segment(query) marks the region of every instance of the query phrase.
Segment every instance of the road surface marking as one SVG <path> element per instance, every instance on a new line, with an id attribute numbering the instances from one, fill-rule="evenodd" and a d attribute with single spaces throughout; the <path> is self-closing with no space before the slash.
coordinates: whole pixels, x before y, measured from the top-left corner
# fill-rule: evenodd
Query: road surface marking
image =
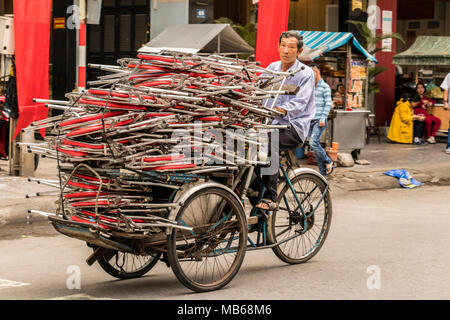
<path id="1" fill-rule="evenodd" d="M 15 287 L 19 287 L 24 286 L 31 285 L 31 283 L 25 283 L 8 280 L 4 279 L 0 279 L 0 289 L 3 289 Z"/>
<path id="2" fill-rule="evenodd" d="M 118 300 L 116 299 L 105 297 L 96 297 L 85 294 L 73 294 L 75 295 L 71 295 L 53 298 L 47 299 L 50 300 Z"/>

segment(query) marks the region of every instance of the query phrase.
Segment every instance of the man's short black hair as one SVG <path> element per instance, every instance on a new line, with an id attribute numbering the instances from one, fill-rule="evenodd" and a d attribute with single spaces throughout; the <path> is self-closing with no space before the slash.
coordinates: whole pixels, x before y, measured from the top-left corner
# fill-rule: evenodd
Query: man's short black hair
<path id="1" fill-rule="evenodd" d="M 318 64 L 316 63 L 312 63 L 308 66 L 311 68 L 317 68 L 320 72 L 320 68 Z"/>
<path id="2" fill-rule="evenodd" d="M 299 51 L 303 46 L 303 38 L 298 32 L 294 31 L 286 31 L 281 33 L 279 41 L 279 46 L 281 43 L 282 38 L 288 38 L 293 37 L 297 39 L 298 40 L 297 47 Z"/>

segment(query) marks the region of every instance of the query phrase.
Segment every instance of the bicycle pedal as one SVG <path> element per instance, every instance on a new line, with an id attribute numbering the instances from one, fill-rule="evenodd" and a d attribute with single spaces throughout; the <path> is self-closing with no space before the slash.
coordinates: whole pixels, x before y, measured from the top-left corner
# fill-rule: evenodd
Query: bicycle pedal
<path id="1" fill-rule="evenodd" d="M 252 189 L 253 188 L 248 188 L 247 192 L 246 194 L 248 198 L 257 198 L 259 194 L 259 192 Z"/>
<path id="2" fill-rule="evenodd" d="M 263 216 L 266 221 L 268 221 L 269 220 L 271 216 L 271 212 L 267 212 L 266 210 L 260 209 L 260 212 L 261 210 Z"/>

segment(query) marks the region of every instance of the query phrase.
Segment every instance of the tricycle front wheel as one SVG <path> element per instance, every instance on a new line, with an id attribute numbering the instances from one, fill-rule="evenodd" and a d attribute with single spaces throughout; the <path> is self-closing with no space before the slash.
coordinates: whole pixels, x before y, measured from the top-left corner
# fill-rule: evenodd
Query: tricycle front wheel
<path id="1" fill-rule="evenodd" d="M 207 187 L 192 194 L 184 203 L 177 214 L 176 221 L 181 225 L 193 228 L 192 231 L 174 228 L 172 232 L 167 238 L 168 254 L 169 263 L 174 273 L 180 282 L 190 289 L 197 292 L 205 292 L 220 289 L 231 281 L 237 273 L 244 259 L 247 239 L 247 224 L 245 214 L 241 205 L 232 193 L 224 189 L 213 187 Z"/>
<path id="2" fill-rule="evenodd" d="M 306 262 L 316 255 L 321 248 L 328 234 L 331 222 L 332 212 L 332 206 L 330 193 L 325 182 L 317 176 L 312 174 L 307 173 L 295 176 L 291 181 L 295 194 L 287 182 L 278 197 L 278 210 L 273 212 L 269 221 L 269 236 L 271 243 L 281 243 L 272 248 L 275 255 L 283 261 L 290 264 L 297 264 Z M 299 208 L 302 207 L 303 211 Z"/>

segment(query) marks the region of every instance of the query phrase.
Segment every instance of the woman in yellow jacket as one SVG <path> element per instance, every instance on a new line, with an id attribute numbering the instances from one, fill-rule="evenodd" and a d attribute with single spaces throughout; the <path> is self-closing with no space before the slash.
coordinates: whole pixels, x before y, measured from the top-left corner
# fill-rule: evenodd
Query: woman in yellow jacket
<path id="1" fill-rule="evenodd" d="M 403 143 L 413 143 L 413 134 L 414 136 L 414 143 L 419 144 L 423 144 L 422 140 L 424 125 L 424 119 L 423 115 L 413 115 L 413 109 L 420 104 L 420 98 L 417 94 L 410 97 L 407 94 L 398 101 L 393 115 L 391 121 L 387 137 L 394 142 Z"/>

